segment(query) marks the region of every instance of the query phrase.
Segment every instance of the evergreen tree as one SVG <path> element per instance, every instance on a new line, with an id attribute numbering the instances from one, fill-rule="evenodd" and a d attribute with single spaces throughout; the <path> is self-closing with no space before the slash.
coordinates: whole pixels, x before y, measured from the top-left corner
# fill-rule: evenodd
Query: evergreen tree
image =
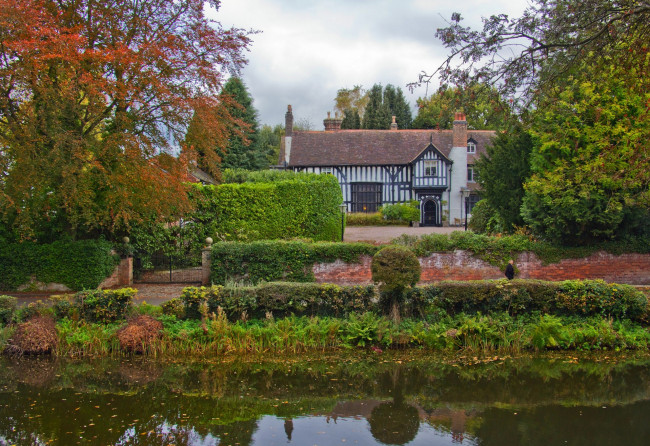
<path id="1" fill-rule="evenodd" d="M 344 111 L 344 117 L 341 125 L 341 129 L 361 129 L 361 121 L 358 110 L 349 108 Z"/>
<path id="2" fill-rule="evenodd" d="M 363 119 L 362 128 L 367 129 L 389 129 L 392 121 L 392 116 L 396 116 L 396 121 L 400 129 L 410 128 L 412 119 L 410 108 L 401 89 L 389 84 L 384 88 L 379 84 L 375 84 L 368 93 L 368 102 L 365 108 Z"/>
<path id="3" fill-rule="evenodd" d="M 221 168 L 241 168 L 251 170 L 258 170 L 268 166 L 268 147 L 261 147 L 258 140 L 258 133 L 257 112 L 253 106 L 253 101 L 243 82 L 238 77 L 231 77 L 225 85 L 220 95 L 221 99 L 227 103 L 231 115 L 240 121 L 239 134 L 233 134 L 222 153 L 222 159 Z"/>
<path id="4" fill-rule="evenodd" d="M 533 143 L 531 135 L 519 125 L 499 134 L 491 145 L 487 147 L 487 156 L 483 155 L 476 163 L 478 181 L 481 186 L 481 196 L 496 213 L 500 217 L 499 221 L 503 222 L 504 230 L 508 232 L 513 230 L 515 225 L 523 225 L 523 220 L 520 211 L 524 195 L 524 183 L 530 176 L 530 159 Z"/>
<path id="5" fill-rule="evenodd" d="M 366 106 L 363 119 L 362 128 L 367 129 L 389 129 L 391 121 L 390 109 L 383 99 L 383 87 L 379 84 L 375 84 L 368 93 L 368 102 Z"/>
<path id="6" fill-rule="evenodd" d="M 390 106 L 391 111 L 392 115 L 396 116 L 396 121 L 399 129 L 406 129 L 411 128 L 412 122 L 412 115 L 410 106 L 406 100 L 406 99 L 401 88 L 397 86 L 394 102 Z"/>

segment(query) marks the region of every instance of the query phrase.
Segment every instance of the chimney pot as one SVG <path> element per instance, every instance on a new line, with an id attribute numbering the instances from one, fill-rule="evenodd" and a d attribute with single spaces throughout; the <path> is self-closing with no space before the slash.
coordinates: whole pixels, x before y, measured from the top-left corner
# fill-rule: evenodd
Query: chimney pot
<path id="1" fill-rule="evenodd" d="M 285 115 L 285 136 L 289 136 L 288 137 L 292 136 L 293 125 L 293 121 L 292 106 L 288 104 L 288 108 L 287 111 Z"/>
<path id="2" fill-rule="evenodd" d="M 392 123 L 390 125 L 390 130 L 398 130 L 398 126 L 396 122 L 396 116 L 392 116 Z"/>

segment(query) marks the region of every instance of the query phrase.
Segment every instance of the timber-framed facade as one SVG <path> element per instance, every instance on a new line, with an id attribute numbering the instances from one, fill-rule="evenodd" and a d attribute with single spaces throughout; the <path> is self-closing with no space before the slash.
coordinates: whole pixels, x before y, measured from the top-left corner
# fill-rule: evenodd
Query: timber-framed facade
<path id="1" fill-rule="evenodd" d="M 347 212 L 376 212 L 381 205 L 418 200 L 421 212 L 420 225 L 435 226 L 462 224 L 478 198 L 478 185 L 473 170 L 473 163 L 484 151 L 496 132 L 468 130 L 465 115 L 457 112 L 452 130 L 397 130 L 395 123 L 390 130 L 340 130 L 340 119 L 328 117 L 325 121 L 326 131 L 293 131 L 293 115 L 290 105 L 285 117 L 285 136 L 282 142 L 280 157 L 280 166 L 294 171 L 335 175 L 340 185 Z"/>

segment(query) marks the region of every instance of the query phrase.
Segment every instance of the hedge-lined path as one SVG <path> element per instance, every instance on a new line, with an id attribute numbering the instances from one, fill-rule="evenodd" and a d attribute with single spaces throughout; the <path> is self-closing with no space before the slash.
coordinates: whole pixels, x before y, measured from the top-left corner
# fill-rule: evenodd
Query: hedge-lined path
<path id="1" fill-rule="evenodd" d="M 375 244 L 385 244 L 398 237 L 404 234 L 414 236 L 418 236 L 435 233 L 442 234 L 448 234 L 455 231 L 464 231 L 464 227 L 419 227 L 397 226 L 346 226 L 344 236 L 344 241 L 349 242 L 365 242 Z"/>

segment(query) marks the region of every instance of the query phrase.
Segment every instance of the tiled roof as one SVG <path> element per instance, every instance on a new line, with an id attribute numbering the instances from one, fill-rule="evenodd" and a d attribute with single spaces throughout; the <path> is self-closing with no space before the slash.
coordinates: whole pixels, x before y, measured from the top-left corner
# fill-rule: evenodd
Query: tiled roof
<path id="1" fill-rule="evenodd" d="M 289 166 L 324 166 L 347 165 L 395 165 L 411 163 L 431 142 L 444 156 L 449 157 L 452 144 L 452 130 L 342 130 L 338 131 L 319 132 L 313 131 L 306 132 L 294 131 L 291 143 L 290 159 Z M 477 144 L 477 155 L 485 151 L 485 146 L 494 135 L 495 131 L 484 131 L 468 130 L 468 138 L 474 139 Z"/>

